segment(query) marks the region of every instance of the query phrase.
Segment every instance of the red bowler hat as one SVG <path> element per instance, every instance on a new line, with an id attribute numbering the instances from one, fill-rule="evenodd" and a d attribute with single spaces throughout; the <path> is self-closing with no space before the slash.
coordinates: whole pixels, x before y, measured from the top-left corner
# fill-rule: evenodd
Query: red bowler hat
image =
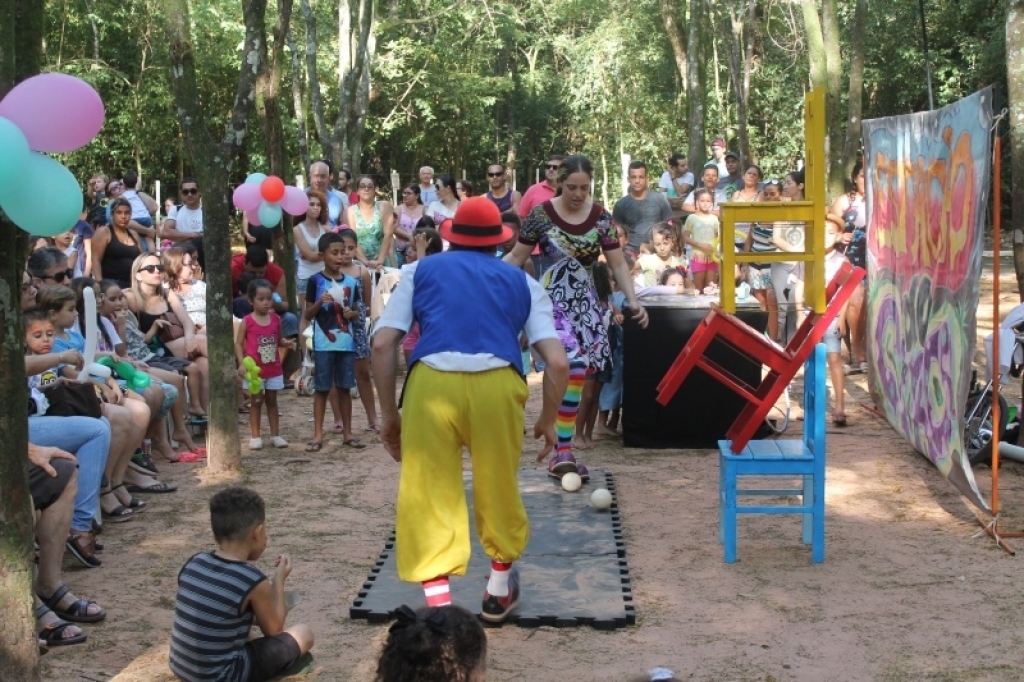
<path id="1" fill-rule="evenodd" d="M 439 228 L 440 236 L 451 243 L 471 247 L 483 247 L 500 245 L 513 237 L 513 230 L 502 223 L 501 214 L 495 204 L 485 196 L 466 198 L 461 202 L 452 219 L 443 221 Z"/>

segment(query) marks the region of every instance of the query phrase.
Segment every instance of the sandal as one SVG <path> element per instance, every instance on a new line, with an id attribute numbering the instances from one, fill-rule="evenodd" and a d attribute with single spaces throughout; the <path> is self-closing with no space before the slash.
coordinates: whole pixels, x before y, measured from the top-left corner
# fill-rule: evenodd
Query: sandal
<path id="1" fill-rule="evenodd" d="M 833 425 L 837 427 L 843 427 L 847 426 L 847 420 L 846 416 L 844 412 L 836 412 L 833 416 Z"/>
<path id="2" fill-rule="evenodd" d="M 333 426 L 334 433 L 344 433 L 344 426 L 342 421 L 336 421 Z"/>
<path id="3" fill-rule="evenodd" d="M 87 635 L 83 632 L 77 635 L 70 637 L 62 637 L 64 631 L 69 627 L 77 627 L 74 623 L 60 620 L 45 626 L 38 633 L 38 637 L 47 647 L 54 646 L 62 646 L 78 644 L 86 641 Z M 36 608 L 33 613 L 37 620 L 50 611 L 49 607 L 43 605 Z"/>
<path id="4" fill-rule="evenodd" d="M 67 539 L 65 545 L 66 549 L 81 563 L 88 568 L 99 568 L 103 563 L 95 556 L 96 546 L 95 540 L 89 548 L 82 544 L 83 536 L 76 534 L 72 534 Z M 129 515 L 121 520 L 131 520 L 132 517 L 129 509 Z"/>
<path id="5" fill-rule="evenodd" d="M 44 597 L 41 593 L 37 593 L 37 597 L 62 620 L 78 623 L 95 623 L 104 620 L 108 613 L 101 608 L 98 613 L 92 614 L 88 612 L 90 606 L 99 606 L 93 600 L 79 599 L 74 602 L 66 610 L 60 610 L 57 605 L 71 590 L 65 585 L 61 585 L 49 598 Z"/>
<path id="6" fill-rule="evenodd" d="M 172 493 L 178 490 L 176 485 L 169 484 L 162 482 L 158 482 L 145 487 L 132 484 L 127 484 L 126 490 L 131 493 L 150 493 L 155 494 Z"/>
<path id="7" fill-rule="evenodd" d="M 135 513 L 130 509 L 121 504 L 111 489 L 101 494 L 101 496 L 111 495 L 118 503 L 116 507 L 109 512 L 101 509 L 101 514 L 103 519 L 112 523 L 118 523 L 131 521 Z"/>
<path id="8" fill-rule="evenodd" d="M 323 444 L 322 441 L 316 440 L 310 440 L 306 445 L 305 452 L 319 452 L 322 448 Z"/>
<path id="9" fill-rule="evenodd" d="M 135 513 L 141 513 L 146 508 L 147 504 L 144 500 L 130 496 L 128 503 L 122 502 L 121 504 L 127 507 Z M 125 488 L 127 492 L 134 492 L 127 488 L 123 482 L 122 484 L 113 487 L 110 492 L 112 492 L 119 488 Z M 120 500 L 115 493 L 115 497 L 120 501 Z"/>
<path id="10" fill-rule="evenodd" d="M 355 449 L 363 449 L 367 446 L 357 438 L 350 438 L 342 442 L 344 446 Z"/>
<path id="11" fill-rule="evenodd" d="M 370 424 L 365 428 L 365 432 L 370 433 L 380 433 L 380 424 Z"/>
<path id="12" fill-rule="evenodd" d="M 188 464 L 200 462 L 202 459 L 197 453 L 190 451 L 180 452 L 177 459 L 171 461 L 171 463 L 188 463 Z"/>

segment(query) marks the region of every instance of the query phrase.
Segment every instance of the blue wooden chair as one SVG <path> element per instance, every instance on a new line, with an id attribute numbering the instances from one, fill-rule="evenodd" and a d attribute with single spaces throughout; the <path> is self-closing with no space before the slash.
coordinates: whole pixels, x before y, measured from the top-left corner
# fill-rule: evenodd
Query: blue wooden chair
<path id="1" fill-rule="evenodd" d="M 825 487 L 826 357 L 825 344 L 818 343 L 805 365 L 804 408 L 805 414 L 803 439 L 750 440 L 740 453 L 732 452 L 732 440 L 720 440 L 720 541 L 724 546 L 724 562 L 735 563 L 737 550 L 737 515 L 742 514 L 803 514 L 803 543 L 811 545 L 813 563 L 824 562 Z M 739 476 L 777 476 L 802 477 L 803 488 L 785 489 L 754 489 L 737 487 Z M 802 497 L 800 506 L 738 505 L 738 498 L 743 496 Z"/>

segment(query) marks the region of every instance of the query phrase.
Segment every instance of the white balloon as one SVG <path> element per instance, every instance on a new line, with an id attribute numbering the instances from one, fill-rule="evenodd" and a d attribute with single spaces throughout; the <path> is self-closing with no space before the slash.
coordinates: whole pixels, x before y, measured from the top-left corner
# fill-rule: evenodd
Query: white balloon
<path id="1" fill-rule="evenodd" d="M 103 379 L 109 378 L 112 374 L 110 368 L 104 365 L 95 362 L 87 365 L 86 364 L 85 371 L 88 376 Z"/>
<path id="2" fill-rule="evenodd" d="M 97 346 L 97 313 L 95 295 L 94 291 L 90 286 L 83 288 L 83 295 L 85 306 L 85 322 L 86 336 L 85 343 L 84 362 L 87 369 L 94 363 Z M 106 375 L 109 376 L 109 369 Z M 91 375 L 95 373 L 90 371 Z"/>

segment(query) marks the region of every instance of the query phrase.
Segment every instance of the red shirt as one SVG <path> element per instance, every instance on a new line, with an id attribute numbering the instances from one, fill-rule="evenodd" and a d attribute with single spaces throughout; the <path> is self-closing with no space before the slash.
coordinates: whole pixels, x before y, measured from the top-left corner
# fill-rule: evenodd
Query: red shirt
<path id="1" fill-rule="evenodd" d="M 245 254 L 241 253 L 233 256 L 231 260 L 231 269 L 232 287 L 235 297 L 247 294 L 239 290 L 238 279 L 245 270 Z M 268 262 L 265 272 L 264 277 L 271 284 L 275 291 L 284 274 L 283 269 L 272 262 Z"/>

